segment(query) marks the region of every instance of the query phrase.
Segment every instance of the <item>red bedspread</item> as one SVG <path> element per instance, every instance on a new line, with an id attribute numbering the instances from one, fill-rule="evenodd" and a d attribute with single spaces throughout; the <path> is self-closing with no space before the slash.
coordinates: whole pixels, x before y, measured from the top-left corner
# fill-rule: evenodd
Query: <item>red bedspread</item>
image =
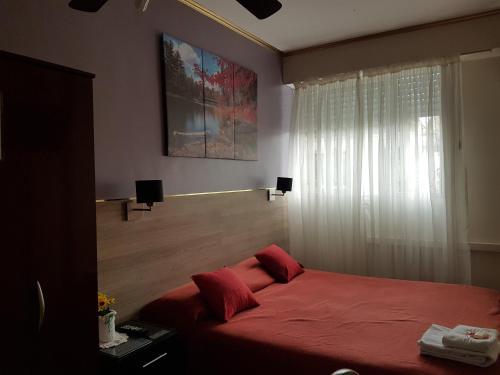
<path id="1" fill-rule="evenodd" d="M 346 367 L 354 369 L 364 375 L 418 374 L 423 375 L 482 374 L 487 375 L 500 374 L 500 362 L 485 369 L 441 359 L 420 356 L 417 341 L 432 322 L 453 328 L 457 323 L 500 329 L 499 293 L 493 290 L 468 286 L 372 278 L 308 270 L 287 284 L 274 284 L 256 293 L 260 307 L 238 314 L 227 323 L 206 322 L 202 324 L 189 341 L 193 374 L 316 374 L 328 375 L 337 369 Z"/>

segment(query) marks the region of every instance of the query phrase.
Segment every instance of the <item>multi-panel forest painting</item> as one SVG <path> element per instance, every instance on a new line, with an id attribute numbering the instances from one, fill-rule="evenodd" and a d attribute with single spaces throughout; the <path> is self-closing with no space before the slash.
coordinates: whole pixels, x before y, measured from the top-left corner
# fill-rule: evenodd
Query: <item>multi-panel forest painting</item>
<path id="1" fill-rule="evenodd" d="M 167 131 L 167 152 L 169 156 L 200 157 L 246 160 L 257 160 L 257 76 L 253 71 L 163 33 L 163 58 L 164 66 Z"/>

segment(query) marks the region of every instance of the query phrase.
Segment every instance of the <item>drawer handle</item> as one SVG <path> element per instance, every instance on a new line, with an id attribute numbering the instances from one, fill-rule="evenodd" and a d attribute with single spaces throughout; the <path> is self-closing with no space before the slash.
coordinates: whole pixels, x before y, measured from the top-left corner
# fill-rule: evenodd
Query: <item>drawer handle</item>
<path id="1" fill-rule="evenodd" d="M 169 353 L 165 352 L 154 359 L 146 363 L 141 367 L 144 368 L 150 365 L 164 357 Z"/>
<path id="2" fill-rule="evenodd" d="M 39 309 L 38 330 L 39 331 L 40 331 L 44 322 L 45 318 L 45 308 L 46 310 L 44 295 L 43 290 L 39 281 L 37 279 L 36 283 L 38 300 Z"/>

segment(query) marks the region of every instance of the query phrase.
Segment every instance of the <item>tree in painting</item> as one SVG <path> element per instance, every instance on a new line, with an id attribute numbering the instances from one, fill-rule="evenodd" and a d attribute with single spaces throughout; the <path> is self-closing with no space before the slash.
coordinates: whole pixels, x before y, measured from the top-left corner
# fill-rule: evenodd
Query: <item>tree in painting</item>
<path id="1" fill-rule="evenodd" d="M 204 90 L 206 145 L 206 155 L 210 158 L 219 158 L 234 159 L 234 119 L 233 96 L 233 64 L 209 52 L 203 51 L 203 70 Z"/>
<path id="2" fill-rule="evenodd" d="M 234 65 L 234 102 L 235 124 L 235 137 L 234 141 L 235 155 L 235 159 L 244 160 L 257 160 L 257 75 L 252 71 L 235 64 Z"/>

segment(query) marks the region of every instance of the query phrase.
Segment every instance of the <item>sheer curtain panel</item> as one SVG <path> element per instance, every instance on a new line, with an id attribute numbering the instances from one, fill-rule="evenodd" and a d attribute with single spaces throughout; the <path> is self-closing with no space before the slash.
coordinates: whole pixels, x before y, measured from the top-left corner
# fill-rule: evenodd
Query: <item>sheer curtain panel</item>
<path id="1" fill-rule="evenodd" d="M 291 253 L 309 267 L 340 272 L 407 279 L 470 283 L 470 253 L 466 236 L 465 174 L 461 146 L 462 127 L 461 114 L 460 67 L 458 61 L 442 61 L 411 67 L 393 67 L 385 71 L 371 71 L 329 82 L 300 85 L 296 88 L 290 144 L 291 175 L 294 179 L 294 188 L 289 197 L 289 218 Z"/>

